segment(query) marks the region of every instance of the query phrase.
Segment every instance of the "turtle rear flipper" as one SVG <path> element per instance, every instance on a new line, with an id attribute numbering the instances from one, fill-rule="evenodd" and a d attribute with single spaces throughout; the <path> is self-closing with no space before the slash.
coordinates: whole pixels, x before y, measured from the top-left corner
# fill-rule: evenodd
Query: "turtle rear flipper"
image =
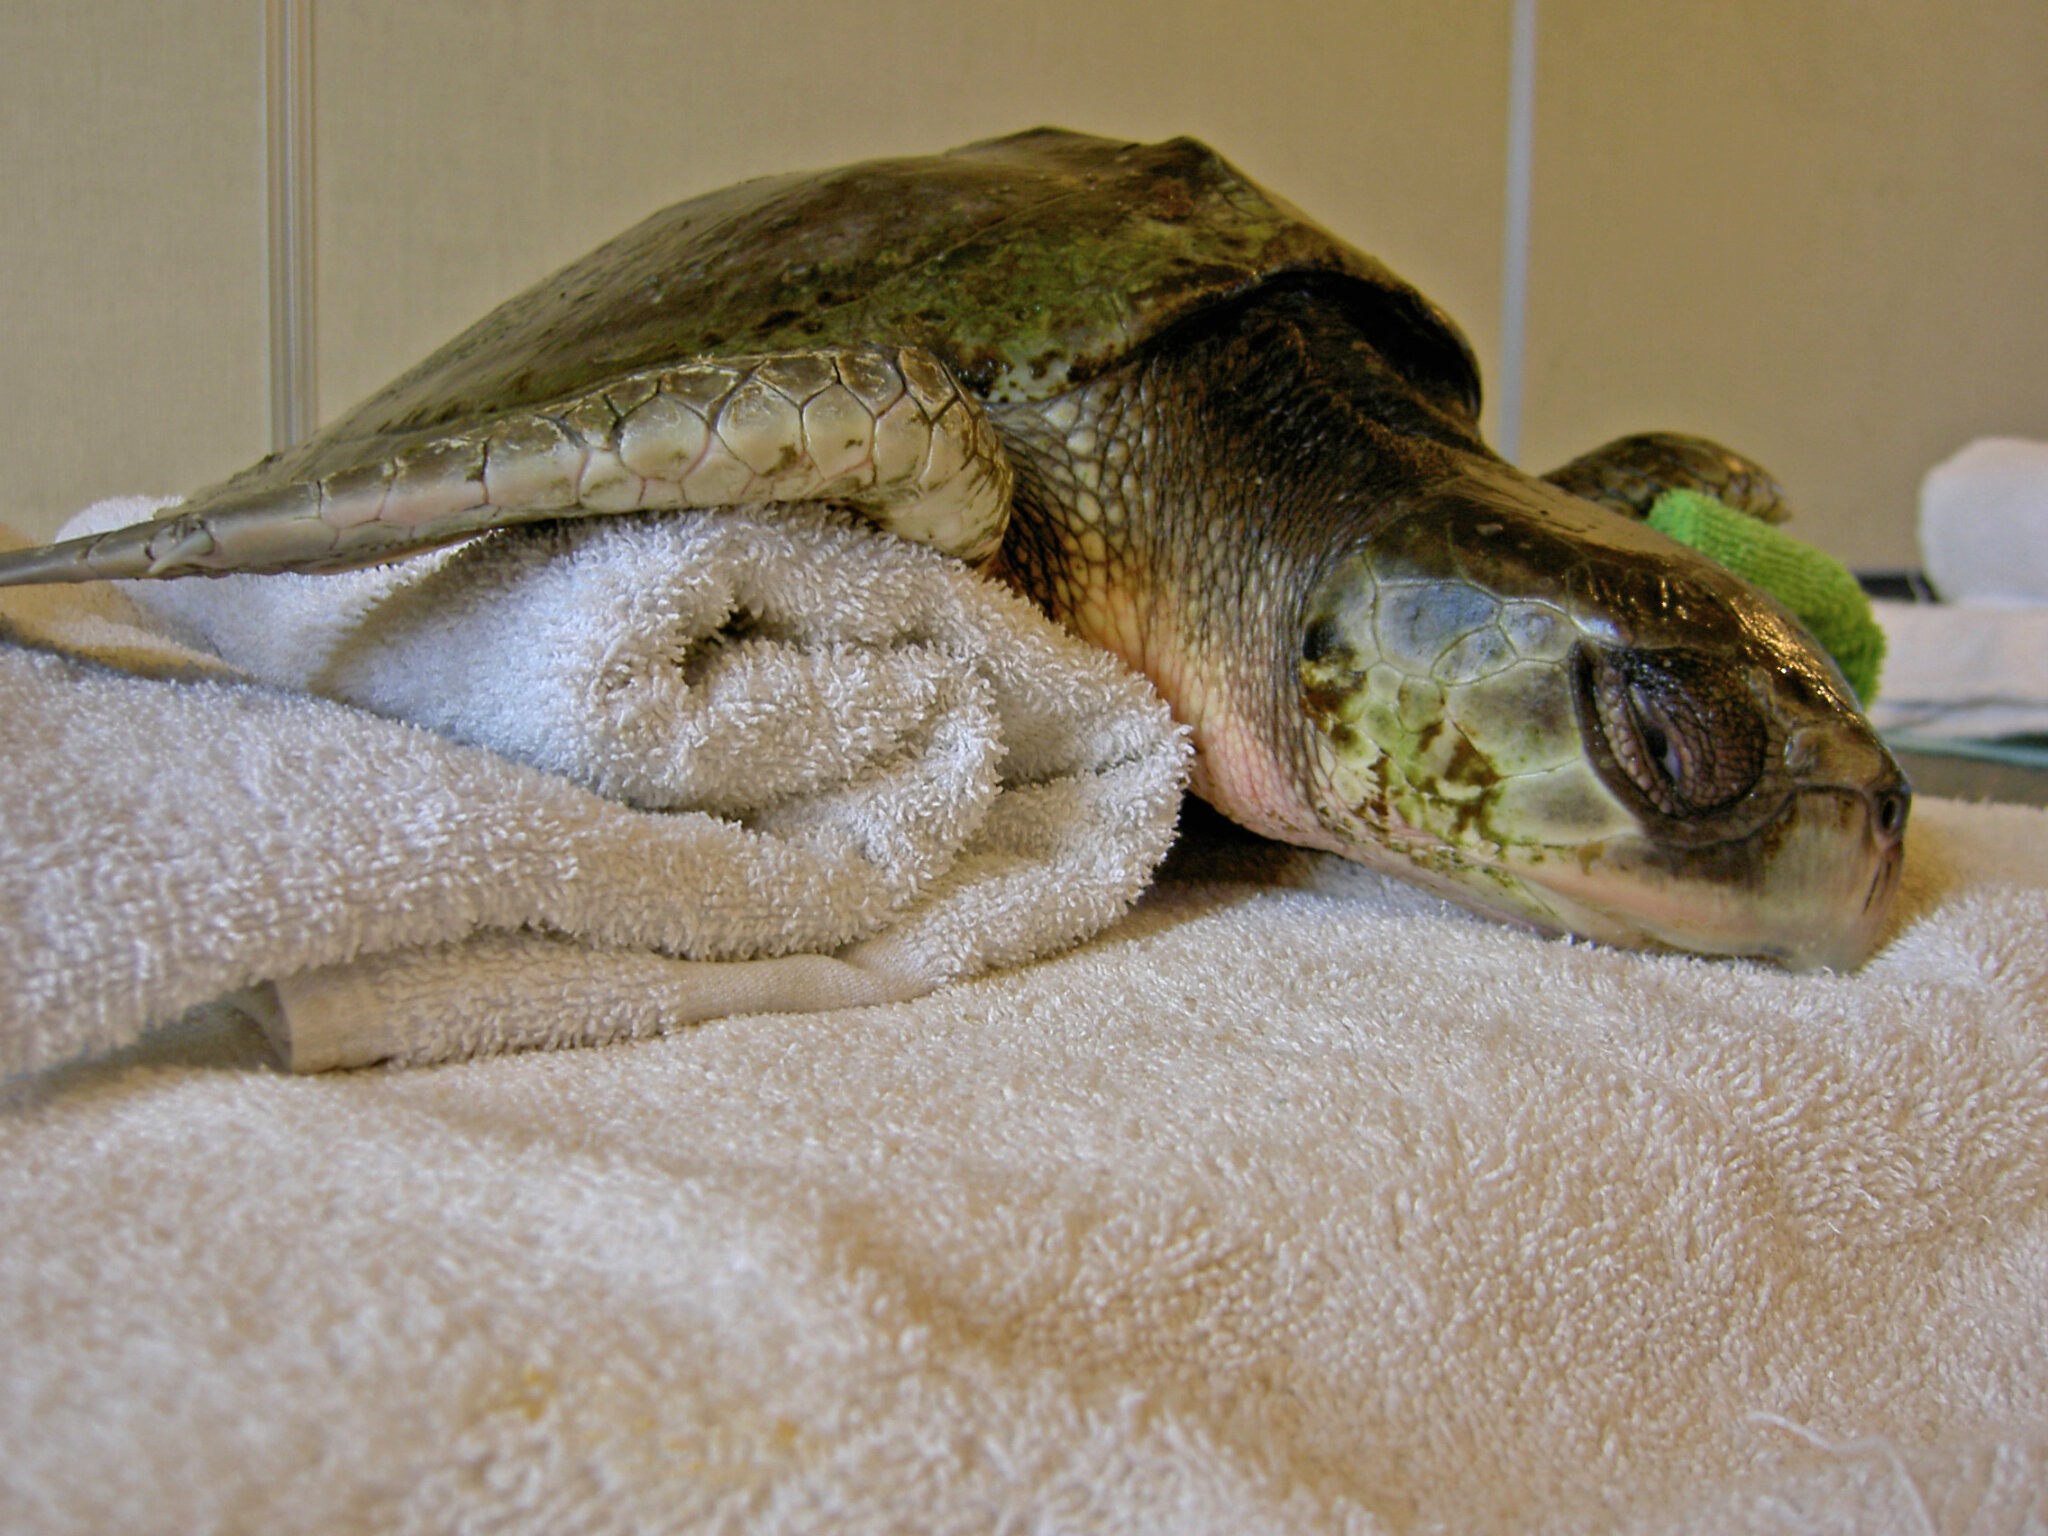
<path id="1" fill-rule="evenodd" d="M 662 509 L 828 500 L 854 507 L 888 531 L 975 563 L 991 556 L 1002 539 L 1010 507 L 1011 469 L 986 412 L 934 357 L 916 348 L 845 347 L 690 362 L 627 374 L 583 395 L 489 417 L 467 430 L 402 443 L 374 439 L 357 462 L 318 477 L 245 487 L 239 481 L 128 528 L 0 556 L 0 585 L 241 572 L 330 572 L 389 561 L 503 526 L 548 519 Z"/>
<path id="2" fill-rule="evenodd" d="M 1708 439 L 1678 433 L 1656 432 L 1627 436 L 1604 445 L 1543 476 L 1544 480 L 1580 497 L 1604 504 L 1638 519 L 1646 519 L 1657 499 L 1668 490 L 1696 491 L 1767 523 L 1781 523 L 1791 516 L 1782 487 L 1770 473 L 1750 459 Z"/>

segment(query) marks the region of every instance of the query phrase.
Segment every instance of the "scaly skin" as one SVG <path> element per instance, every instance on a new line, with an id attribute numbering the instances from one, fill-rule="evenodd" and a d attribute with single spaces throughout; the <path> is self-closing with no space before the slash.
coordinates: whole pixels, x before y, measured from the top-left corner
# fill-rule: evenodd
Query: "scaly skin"
<path id="1" fill-rule="evenodd" d="M 697 361 L 630 374 L 588 394 L 497 416 L 310 482 L 209 496 L 168 510 L 159 522 L 0 557 L 0 585 L 225 571 L 335 570 L 435 547 L 488 528 L 578 513 L 827 500 L 855 506 L 889 531 L 976 563 L 991 556 L 1003 536 L 1010 502 L 1010 466 L 982 408 L 936 360 L 916 349 L 830 348 L 773 356 Z"/>
<path id="2" fill-rule="evenodd" d="M 1719 568 L 1628 518 L 1511 470 L 1463 422 L 1405 387 L 1400 370 L 1328 306 L 1283 289 L 1238 305 L 1060 401 L 995 412 L 1018 463 L 1018 501 L 1001 568 L 1070 627 L 1145 671 L 1195 732 L 1198 793 L 1250 829 L 1394 869 L 1490 913 L 1622 943 L 1769 956 L 1798 967 L 1855 965 L 1874 943 L 1896 883 L 1907 789 L 1832 668 L 1787 614 Z"/>
<path id="3" fill-rule="evenodd" d="M 1702 492 L 1730 507 L 1768 523 L 1781 523 L 1790 516 L 1782 486 L 1760 465 L 1709 440 L 1683 434 L 1665 432 L 1638 434 L 1616 440 L 1577 458 L 1542 478 L 1574 495 L 1612 507 L 1637 518 L 1647 518 L 1658 496 L 1677 487 Z"/>

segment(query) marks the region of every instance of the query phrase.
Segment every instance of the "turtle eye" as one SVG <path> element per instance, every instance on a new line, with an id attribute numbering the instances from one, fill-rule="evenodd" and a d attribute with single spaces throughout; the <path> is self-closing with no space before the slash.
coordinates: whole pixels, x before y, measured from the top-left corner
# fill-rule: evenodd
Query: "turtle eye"
<path id="1" fill-rule="evenodd" d="M 1768 730 L 1734 678 L 1705 658 L 1680 652 L 1601 654 L 1593 663 L 1590 680 L 1595 710 L 1609 752 L 1624 777 L 1658 810 L 1671 817 L 1690 817 L 1726 808 L 1753 788 L 1761 775 Z"/>

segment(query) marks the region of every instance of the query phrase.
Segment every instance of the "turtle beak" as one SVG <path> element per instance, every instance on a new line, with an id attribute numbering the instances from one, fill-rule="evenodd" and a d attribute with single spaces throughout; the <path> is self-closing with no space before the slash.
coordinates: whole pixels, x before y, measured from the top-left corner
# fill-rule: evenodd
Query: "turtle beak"
<path id="1" fill-rule="evenodd" d="M 1619 944 L 1772 960 L 1796 971 L 1851 971 L 1867 959 L 1882 937 L 1899 888 L 1909 793 L 1902 779 L 1863 791 L 1814 787 L 1795 794 L 1780 816 L 1747 839 L 1703 851 L 1693 859 L 1671 859 L 1669 850 L 1611 847 L 1582 863 L 1564 862 L 1517 870 L 1571 930 Z"/>

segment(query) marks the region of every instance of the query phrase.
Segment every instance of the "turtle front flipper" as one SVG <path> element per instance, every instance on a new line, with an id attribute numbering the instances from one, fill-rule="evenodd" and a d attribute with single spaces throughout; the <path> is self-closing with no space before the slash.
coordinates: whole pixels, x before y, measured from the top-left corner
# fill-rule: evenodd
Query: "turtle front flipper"
<path id="1" fill-rule="evenodd" d="M 1623 437 L 1581 456 L 1541 478 L 1561 489 L 1644 520 L 1659 497 L 1672 489 L 1698 492 L 1767 523 L 1781 523 L 1791 515 L 1781 486 L 1772 475 L 1750 459 L 1706 438 L 1656 431 Z"/>
<path id="2" fill-rule="evenodd" d="M 858 346 L 696 361 L 626 374 L 595 390 L 536 408 L 503 412 L 458 433 L 372 440 L 359 460 L 321 475 L 247 487 L 248 476 L 129 528 L 0 556 L 0 585 L 240 572 L 333 571 L 393 560 L 502 526 L 548 519 L 660 509 L 819 501 L 850 505 L 888 531 L 976 563 L 1000 544 L 1010 509 L 1011 468 L 986 413 L 937 359 L 923 350 Z"/>

